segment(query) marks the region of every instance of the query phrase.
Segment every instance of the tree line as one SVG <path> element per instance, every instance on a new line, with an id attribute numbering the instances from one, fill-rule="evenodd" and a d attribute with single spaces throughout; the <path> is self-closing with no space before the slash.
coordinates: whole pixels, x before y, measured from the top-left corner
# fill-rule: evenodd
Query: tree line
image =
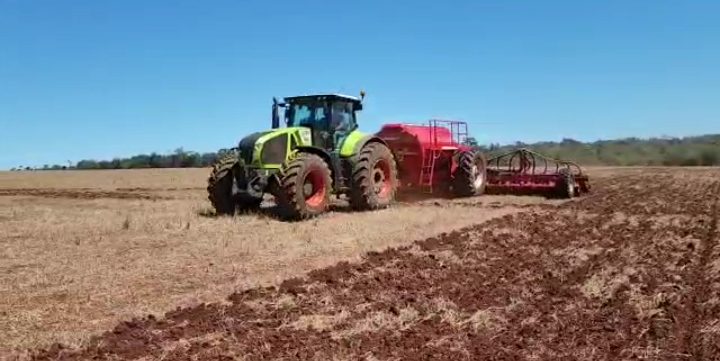
<path id="1" fill-rule="evenodd" d="M 557 142 L 541 142 L 529 144 L 518 142 L 514 144 L 500 145 L 501 144 L 479 145 L 471 137 L 468 142 L 477 149 L 486 153 L 489 157 L 520 148 L 526 148 L 556 159 L 573 161 L 581 165 L 630 166 L 716 166 L 720 165 L 720 134 L 705 135 L 679 138 L 675 137 L 642 139 L 638 138 L 628 138 L 612 140 L 603 140 L 592 142 L 582 142 L 567 138 Z"/>
<path id="2" fill-rule="evenodd" d="M 209 167 L 221 156 L 230 150 L 222 149 L 216 152 L 199 153 L 178 148 L 174 152 L 167 154 L 160 154 L 156 153 L 146 154 L 141 154 L 126 158 L 115 158 L 111 160 L 99 160 L 89 159 L 81 160 L 74 164 L 64 165 L 44 165 L 39 167 L 19 166 L 11 170 L 66 170 L 70 169 L 85 170 L 116 169 L 170 168 L 192 168 Z"/>
<path id="3" fill-rule="evenodd" d="M 582 165 L 637 166 L 720 166 L 720 134 L 707 135 L 678 138 L 651 138 L 647 139 L 631 138 L 590 142 L 582 142 L 572 139 L 564 139 L 558 142 L 541 142 L 529 144 L 519 142 L 503 145 L 497 144 L 481 145 L 473 138 L 468 138 L 468 144 L 490 156 L 519 148 L 527 148 L 554 158 L 573 161 Z M 104 169 L 170 168 L 210 167 L 228 149 L 222 149 L 217 152 L 200 153 L 178 149 L 169 154 L 141 154 L 126 158 L 117 158 L 110 160 L 82 160 L 74 164 L 64 165 L 45 165 L 41 167 L 17 167 L 13 170 Z"/>

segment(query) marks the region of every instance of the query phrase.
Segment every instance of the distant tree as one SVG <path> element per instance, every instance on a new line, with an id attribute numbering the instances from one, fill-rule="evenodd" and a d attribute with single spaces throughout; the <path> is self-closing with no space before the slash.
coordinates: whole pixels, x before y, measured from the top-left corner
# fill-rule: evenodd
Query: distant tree
<path id="1" fill-rule="evenodd" d="M 473 137 L 467 137 L 464 142 L 464 145 L 474 148 L 478 147 L 479 145 L 477 140 Z"/>
<path id="2" fill-rule="evenodd" d="M 99 167 L 98 163 L 96 161 L 92 160 L 81 160 L 76 164 L 76 168 L 79 169 L 98 169 Z"/>
<path id="3" fill-rule="evenodd" d="M 201 162 L 201 157 L 198 153 L 194 152 L 188 152 L 184 154 L 184 155 L 181 162 L 181 167 L 185 168 L 196 167 L 200 167 L 201 165 L 200 160 Z"/>
<path id="4" fill-rule="evenodd" d="M 561 144 L 566 145 L 579 145 L 583 143 L 574 139 L 570 138 L 563 138 L 561 142 Z"/>
<path id="5" fill-rule="evenodd" d="M 720 150 L 705 149 L 700 153 L 699 160 L 700 158 L 699 164 L 705 166 L 709 166 L 720 165 L 720 153 L 719 155 Z"/>
<path id="6" fill-rule="evenodd" d="M 161 164 L 160 160 L 160 156 L 156 153 L 155 152 L 151 153 L 148 159 L 148 166 L 151 168 L 159 168 Z"/>
<path id="7" fill-rule="evenodd" d="M 201 159 L 200 163 L 202 167 L 206 167 L 211 165 L 216 162 L 218 158 L 218 154 L 214 153 L 205 153 L 201 155 Z"/>

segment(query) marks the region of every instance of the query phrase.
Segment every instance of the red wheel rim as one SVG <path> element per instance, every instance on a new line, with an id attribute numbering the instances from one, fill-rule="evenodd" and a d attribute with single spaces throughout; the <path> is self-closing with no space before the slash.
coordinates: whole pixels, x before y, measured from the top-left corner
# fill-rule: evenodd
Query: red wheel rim
<path id="1" fill-rule="evenodd" d="M 323 204 L 325 199 L 325 195 L 327 191 L 326 187 L 325 180 L 321 171 L 317 170 L 312 170 L 307 174 L 305 182 L 305 186 L 310 186 L 310 190 L 308 193 L 303 186 L 303 191 L 305 198 L 305 202 L 308 206 L 313 207 L 318 207 Z"/>
<path id="2" fill-rule="evenodd" d="M 375 165 L 373 172 L 372 178 L 373 182 L 373 186 L 375 191 L 379 197 L 387 197 L 390 192 L 392 188 L 392 178 L 389 163 L 385 160 L 379 160 Z"/>

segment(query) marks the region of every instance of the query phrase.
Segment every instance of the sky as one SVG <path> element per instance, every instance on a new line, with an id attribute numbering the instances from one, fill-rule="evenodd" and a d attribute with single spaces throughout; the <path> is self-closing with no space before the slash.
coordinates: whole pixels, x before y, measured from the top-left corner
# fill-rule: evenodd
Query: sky
<path id="1" fill-rule="evenodd" d="M 572 139 L 587 141 L 627 137 L 684 136 L 720 132 L 720 1 L 463 1 L 366 0 L 362 1 L 305 1 L 63 0 L 0 0 L 0 170 L 21 165 L 65 164 L 83 159 L 108 159 L 141 153 L 170 152 L 177 148 L 205 152 L 234 146 L 247 133 L 270 128 L 272 98 L 319 92 L 367 93 L 360 129 L 373 133 L 387 122 L 423 122 L 431 118 L 465 120 L 480 144 Z"/>

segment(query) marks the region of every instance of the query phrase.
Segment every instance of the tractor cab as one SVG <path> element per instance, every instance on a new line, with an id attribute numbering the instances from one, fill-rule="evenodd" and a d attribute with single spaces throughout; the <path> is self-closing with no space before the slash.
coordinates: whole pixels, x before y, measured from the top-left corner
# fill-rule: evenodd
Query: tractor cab
<path id="1" fill-rule="evenodd" d="M 309 143 L 316 147 L 331 151 L 337 150 L 348 135 L 358 127 L 357 120 L 357 111 L 362 110 L 362 98 L 339 94 L 320 94 L 289 97 L 284 98 L 284 103 L 273 102 L 273 128 L 279 127 L 279 108 L 284 108 L 284 120 L 287 127 L 302 127 L 310 129 L 312 138 L 304 141 L 305 144 Z"/>
<path id="2" fill-rule="evenodd" d="M 238 145 L 215 163 L 208 181 L 208 197 L 218 214 L 233 214 L 237 211 L 257 209 L 266 194 L 273 196 L 278 213 L 285 219 L 304 219 L 318 215 L 329 209 L 331 196 L 347 196 L 353 209 L 362 210 L 386 208 L 394 199 L 397 183 L 397 169 L 393 154 L 384 140 L 372 134 L 364 133 L 358 129 L 357 112 L 363 108 L 364 91 L 359 98 L 340 94 L 320 94 L 285 97 L 281 103 L 273 97 L 272 118 L 272 129 L 253 133 L 242 138 Z M 286 127 L 279 126 L 282 119 Z"/>

